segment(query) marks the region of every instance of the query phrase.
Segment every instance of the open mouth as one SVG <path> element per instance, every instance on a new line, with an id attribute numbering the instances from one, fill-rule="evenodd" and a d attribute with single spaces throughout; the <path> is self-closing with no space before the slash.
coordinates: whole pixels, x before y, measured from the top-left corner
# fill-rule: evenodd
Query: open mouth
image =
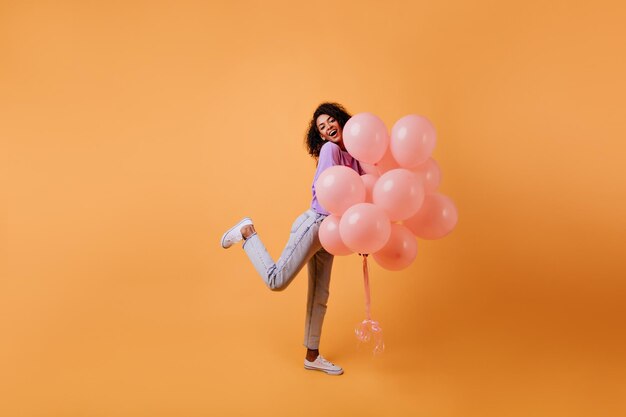
<path id="1" fill-rule="evenodd" d="M 330 130 L 328 134 L 329 134 L 330 137 L 335 138 L 337 137 L 338 131 L 337 129 L 332 129 L 334 130 Z"/>

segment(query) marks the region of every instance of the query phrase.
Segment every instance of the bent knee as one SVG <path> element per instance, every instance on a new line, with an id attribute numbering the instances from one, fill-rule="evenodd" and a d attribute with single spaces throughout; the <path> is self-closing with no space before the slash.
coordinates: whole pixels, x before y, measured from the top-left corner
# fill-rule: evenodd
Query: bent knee
<path id="1" fill-rule="evenodd" d="M 274 270 L 269 274 L 266 282 L 269 289 L 274 292 L 279 292 L 284 290 L 287 288 L 291 281 L 290 277 L 283 273 L 283 271 L 278 271 Z"/>
<path id="2" fill-rule="evenodd" d="M 268 283 L 268 287 L 271 291 L 276 292 L 280 292 L 286 289 L 287 287 L 287 285 L 280 285 L 273 282 Z"/>

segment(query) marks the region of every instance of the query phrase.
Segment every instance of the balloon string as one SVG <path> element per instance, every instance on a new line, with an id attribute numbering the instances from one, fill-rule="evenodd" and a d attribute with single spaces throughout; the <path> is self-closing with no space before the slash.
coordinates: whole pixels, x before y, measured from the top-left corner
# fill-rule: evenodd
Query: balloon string
<path id="1" fill-rule="evenodd" d="M 363 270 L 364 284 L 365 296 L 366 318 L 367 320 L 371 320 L 371 300 L 369 282 L 369 276 L 367 260 L 367 253 L 363 257 Z"/>
<path id="2" fill-rule="evenodd" d="M 361 322 L 355 329 L 356 336 L 359 341 L 365 343 L 371 340 L 375 340 L 374 354 L 381 353 L 383 352 L 385 347 L 383 339 L 383 332 L 377 321 L 372 320 L 371 315 L 371 303 L 368 266 L 367 261 L 367 253 L 363 255 L 363 271 L 364 281 L 366 312 L 366 319 Z"/>

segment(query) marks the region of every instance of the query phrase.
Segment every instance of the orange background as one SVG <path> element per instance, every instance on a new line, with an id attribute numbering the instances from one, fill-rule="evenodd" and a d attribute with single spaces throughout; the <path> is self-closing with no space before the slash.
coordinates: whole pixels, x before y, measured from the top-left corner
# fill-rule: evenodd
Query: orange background
<path id="1" fill-rule="evenodd" d="M 617 416 L 626 413 L 625 267 L 626 225 L 626 98 L 625 10 L 620 2 L 389 1 L 333 2 L 253 1 L 241 2 L 2 2 L 0 9 L 0 130 L 3 160 L 0 304 L 0 414 L 4 416 L 77 416 L 338 415 L 459 416 Z M 224 252 L 217 243 L 223 231 L 245 214 L 252 217 L 273 255 L 278 257 L 293 218 L 308 206 L 314 165 L 301 141 L 314 106 L 325 100 L 342 102 L 351 112 L 372 111 L 389 125 L 408 112 L 426 115 L 439 131 L 434 156 L 443 170 L 442 192 L 453 197 L 461 216 L 456 231 L 445 239 L 419 243 L 419 257 L 409 269 L 394 274 L 372 266 L 373 313 L 384 329 L 388 351 L 378 359 L 356 344 L 352 329 L 364 316 L 359 257 L 336 259 L 321 352 L 347 370 L 339 379 L 302 370 L 306 277 L 304 272 L 285 293 L 268 292 L 239 247 Z"/>

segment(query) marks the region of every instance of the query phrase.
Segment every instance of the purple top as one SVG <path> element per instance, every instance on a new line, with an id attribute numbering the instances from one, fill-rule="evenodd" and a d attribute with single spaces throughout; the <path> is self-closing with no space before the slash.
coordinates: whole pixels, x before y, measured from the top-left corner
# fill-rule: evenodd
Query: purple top
<path id="1" fill-rule="evenodd" d="M 318 201 L 316 196 L 315 183 L 323 171 L 328 168 L 337 165 L 345 166 L 351 168 L 361 175 L 364 173 L 358 161 L 347 152 L 342 150 L 337 144 L 330 142 L 326 142 L 321 148 L 316 172 L 313 180 L 312 191 L 312 199 L 311 208 L 316 212 L 320 214 L 329 215 L 330 213 L 324 209 Z"/>

